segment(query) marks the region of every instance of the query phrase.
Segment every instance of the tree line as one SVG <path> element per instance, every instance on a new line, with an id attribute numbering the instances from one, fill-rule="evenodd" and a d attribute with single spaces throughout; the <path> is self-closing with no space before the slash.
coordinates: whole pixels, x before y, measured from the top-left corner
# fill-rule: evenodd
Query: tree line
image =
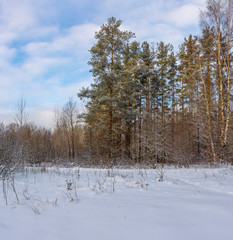
<path id="1" fill-rule="evenodd" d="M 75 162 L 78 164 L 77 159 L 79 156 L 81 160 L 83 146 L 83 142 L 82 138 L 83 134 L 83 127 L 77 122 L 78 112 L 77 104 L 71 97 L 64 106 L 55 110 L 54 117 L 54 125 L 53 129 L 47 129 L 43 127 L 40 127 L 33 123 L 29 122 L 26 112 L 26 100 L 21 96 L 18 103 L 15 115 L 15 121 L 7 125 L 0 123 L 0 176 L 9 175 L 10 172 L 18 171 L 19 169 L 28 164 L 32 165 L 44 163 L 57 164 L 66 164 Z"/>
<path id="2" fill-rule="evenodd" d="M 73 162 L 87 166 L 106 166 L 144 164 L 150 166 L 170 164 L 188 165 L 198 163 L 233 163 L 232 78 L 232 46 L 233 40 L 232 29 L 232 0 L 208 0 L 205 9 L 200 14 L 200 36 L 189 35 L 179 47 L 176 53 L 172 44 L 163 42 L 153 43 L 135 41 L 135 34 L 129 31 L 124 31 L 121 27 L 122 21 L 111 16 L 95 35 L 96 42 L 90 50 L 91 56 L 89 63 L 95 82 L 88 88 L 83 88 L 78 94 L 79 98 L 86 101 L 86 112 L 81 114 L 77 109 L 77 103 L 72 98 L 61 108 L 56 110 L 54 129 L 50 130 L 39 127 L 26 121 L 25 110 L 25 102 L 21 99 L 18 105 L 15 123 L 5 126 L 0 124 L 0 137 L 1 141 L 0 150 L 0 165 L 12 167 L 10 163 L 20 161 L 34 164 L 43 162 L 62 163 Z"/>

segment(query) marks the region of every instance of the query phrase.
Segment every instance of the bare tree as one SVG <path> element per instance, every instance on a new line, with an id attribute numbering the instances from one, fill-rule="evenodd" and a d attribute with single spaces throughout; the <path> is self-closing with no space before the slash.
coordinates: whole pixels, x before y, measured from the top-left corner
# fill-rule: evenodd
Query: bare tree
<path id="1" fill-rule="evenodd" d="M 23 147 L 17 137 L 17 134 L 14 128 L 11 128 L 11 126 L 6 127 L 2 124 L 0 124 L 0 177 L 1 182 L 2 180 L 2 185 L 3 195 L 6 203 L 7 205 L 7 188 L 9 181 L 10 181 L 17 200 L 17 202 L 19 202 L 14 183 L 14 174 L 17 172 L 22 170 L 24 166 L 24 164 L 27 159 L 27 153 L 25 152 Z"/>
<path id="2" fill-rule="evenodd" d="M 65 105 L 62 110 L 62 123 L 64 127 L 67 137 L 67 139 L 69 143 L 69 157 L 73 159 L 75 158 L 75 128 L 77 121 L 77 103 L 72 99 L 74 98 L 70 98 L 68 102 Z"/>
<path id="3" fill-rule="evenodd" d="M 26 124 L 27 120 L 27 115 L 25 110 L 26 106 L 26 101 L 24 97 L 23 93 L 21 93 L 17 104 L 16 109 L 15 120 L 17 124 L 21 127 L 25 124 Z"/>
<path id="4" fill-rule="evenodd" d="M 54 133 L 56 149 L 59 145 L 60 146 L 58 150 L 57 148 L 57 154 L 58 152 L 61 156 L 58 157 L 65 157 L 64 153 L 64 147 L 69 150 L 68 151 L 68 157 L 73 160 L 76 156 L 76 150 L 78 143 L 78 138 L 79 127 L 77 123 L 78 110 L 77 109 L 77 103 L 72 99 L 74 98 L 70 98 L 68 102 L 65 104 L 61 110 L 58 107 L 55 111 L 55 128 Z"/>

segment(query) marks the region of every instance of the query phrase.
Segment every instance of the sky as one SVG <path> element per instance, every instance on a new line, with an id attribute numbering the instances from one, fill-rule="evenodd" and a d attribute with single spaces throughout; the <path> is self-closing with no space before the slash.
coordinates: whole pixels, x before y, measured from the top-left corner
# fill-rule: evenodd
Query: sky
<path id="1" fill-rule="evenodd" d="M 174 44 L 175 50 L 189 34 L 199 34 L 199 10 L 205 6 L 205 0 L 19 0 L 0 0 L 0 122 L 7 124 L 14 121 L 17 104 L 22 94 L 25 98 L 28 121 L 46 127 L 53 127 L 54 109 L 58 106 L 62 107 L 72 96 L 77 103 L 81 112 L 84 108 L 84 104 L 77 98 L 77 94 L 81 88 L 89 86 L 93 81 L 90 71 L 90 67 L 87 63 L 90 58 L 89 50 L 95 42 L 94 33 L 99 30 L 101 25 L 106 22 L 108 18 L 113 16 L 122 20 L 122 29 L 130 30 L 136 34 L 136 40 L 141 42 L 146 41 L 155 43 L 161 41 Z"/>

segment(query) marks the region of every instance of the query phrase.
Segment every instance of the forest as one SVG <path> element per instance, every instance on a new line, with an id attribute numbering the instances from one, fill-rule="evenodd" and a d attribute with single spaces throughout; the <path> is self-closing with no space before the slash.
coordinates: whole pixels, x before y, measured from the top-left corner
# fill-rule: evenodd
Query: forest
<path id="1" fill-rule="evenodd" d="M 93 77 L 93 84 L 88 88 L 77 91 L 77 96 L 87 104 L 85 112 L 79 112 L 76 100 L 72 98 L 60 109 L 56 110 L 54 116 L 54 129 L 41 128 L 32 123 L 28 122 L 25 111 L 26 103 L 23 97 L 19 100 L 15 121 L 9 125 L 0 124 L 0 176 L 6 169 L 14 171 L 11 166 L 22 166 L 22 164 L 40 164 L 44 162 L 54 164 L 69 164 L 73 163 L 82 166 L 97 166 L 101 167 L 124 166 L 133 166 L 137 164 L 152 167 L 174 164 L 180 166 L 188 166 L 194 164 L 207 164 L 214 165 L 224 163 L 233 164 L 232 74 L 233 69 L 232 62 L 233 45 L 232 6 L 231 1 L 208 1 L 205 10 L 200 11 L 200 36 L 187 36 L 178 48 L 162 41 L 157 43 L 139 42 L 135 40 L 135 34 L 130 31 L 122 30 L 122 21 L 114 17 L 108 18 L 95 35 L 95 43 L 90 50 L 91 57 L 88 63 Z"/>

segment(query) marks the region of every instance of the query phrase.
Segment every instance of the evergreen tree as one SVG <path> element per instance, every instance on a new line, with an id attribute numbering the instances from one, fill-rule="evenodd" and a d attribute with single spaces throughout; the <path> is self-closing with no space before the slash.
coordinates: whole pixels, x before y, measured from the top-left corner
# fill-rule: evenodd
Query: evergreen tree
<path id="1" fill-rule="evenodd" d="M 199 39 L 199 59 L 198 63 L 201 74 L 200 75 L 199 88 L 200 92 L 199 96 L 199 103 L 198 105 L 200 122 L 199 126 L 200 134 L 200 138 L 204 140 L 204 144 L 203 142 L 202 145 L 207 146 L 203 149 L 204 151 L 203 157 L 207 160 L 213 161 L 216 157 L 216 148 L 215 143 L 216 141 L 215 136 L 218 134 L 215 134 L 217 130 L 215 121 L 216 121 L 218 117 L 215 113 L 217 112 L 216 105 L 217 100 L 215 80 L 214 81 L 214 76 L 216 73 L 214 66 L 215 60 L 214 34 L 213 29 L 211 30 L 208 26 L 202 30 L 202 35 Z M 205 152 L 205 148 L 208 149 L 208 156 Z"/>
<path id="2" fill-rule="evenodd" d="M 155 55 L 154 48 L 146 41 L 141 44 L 140 62 L 141 68 L 139 79 L 140 83 L 142 87 L 139 102 L 139 163 L 143 160 L 151 161 L 154 156 L 154 138 L 153 134 L 154 134 L 152 122 L 152 95 L 154 94 L 155 88 L 153 89 L 153 85 L 155 87 L 155 70 L 154 66 L 155 62 L 154 59 Z"/>
<path id="3" fill-rule="evenodd" d="M 183 156 L 188 155 L 185 160 L 187 164 L 191 163 L 192 159 L 198 154 L 197 147 L 196 148 L 197 142 L 195 141 L 197 132 L 197 123 L 196 119 L 197 115 L 198 88 L 199 74 L 199 69 L 197 64 L 198 48 L 198 38 L 191 35 L 189 37 L 184 39 L 184 43 L 181 45 L 180 50 L 178 54 L 179 61 L 178 70 L 178 80 L 180 83 L 179 102 L 181 109 L 180 125 L 179 129 L 180 139 L 179 143 L 181 147 L 180 146 L 179 152 L 180 150 L 179 157 Z"/>
<path id="4" fill-rule="evenodd" d="M 132 159 L 132 153 L 134 156 L 134 161 L 137 161 L 136 150 L 136 137 L 137 127 L 136 122 L 138 117 L 138 113 L 137 109 L 138 103 L 140 96 L 140 94 L 142 87 L 139 81 L 139 73 L 141 69 L 141 66 L 139 62 L 140 50 L 140 44 L 134 40 L 131 44 L 127 44 L 124 54 L 124 73 L 123 71 L 124 77 L 122 78 L 121 93 L 122 99 L 124 102 L 124 107 L 122 108 L 123 112 L 124 125 L 125 141 L 125 155 L 128 159 Z M 133 145 L 132 140 L 134 140 Z"/>
<path id="5" fill-rule="evenodd" d="M 91 57 L 89 63 L 92 67 L 91 71 L 95 79 L 95 85 L 92 85 L 92 90 L 82 90 L 79 96 L 91 98 L 89 103 L 88 108 L 91 109 L 92 115 L 96 113 L 99 115 L 101 125 L 97 124 L 97 131 L 104 132 L 107 136 L 104 145 L 106 145 L 110 162 L 112 162 L 117 150 L 117 145 L 121 139 L 120 138 L 118 132 L 121 124 L 119 119 L 118 110 L 121 104 L 118 100 L 119 88 L 119 84 L 122 78 L 123 64 L 123 54 L 126 45 L 134 35 L 132 32 L 127 31 L 123 31 L 120 29 L 121 21 L 113 17 L 108 19 L 107 23 L 102 25 L 100 31 L 95 33 L 95 38 L 97 39 L 97 43 L 90 49 Z"/>
<path id="6" fill-rule="evenodd" d="M 168 110 L 170 105 L 171 95 L 171 88 L 169 84 L 169 80 L 173 81 L 172 77 L 173 73 L 172 72 L 172 68 L 171 68 L 174 63 L 170 62 L 175 60 L 173 59 L 172 58 L 172 54 L 173 48 L 171 44 L 166 44 L 163 42 L 161 42 L 157 44 L 156 55 L 156 66 L 158 81 L 159 90 L 158 93 L 158 104 L 160 116 L 159 126 L 160 124 L 160 130 L 158 134 L 160 135 L 160 157 L 163 167 L 166 159 L 166 148 L 167 150 L 166 142 L 167 144 L 166 137 L 166 113 Z"/>

